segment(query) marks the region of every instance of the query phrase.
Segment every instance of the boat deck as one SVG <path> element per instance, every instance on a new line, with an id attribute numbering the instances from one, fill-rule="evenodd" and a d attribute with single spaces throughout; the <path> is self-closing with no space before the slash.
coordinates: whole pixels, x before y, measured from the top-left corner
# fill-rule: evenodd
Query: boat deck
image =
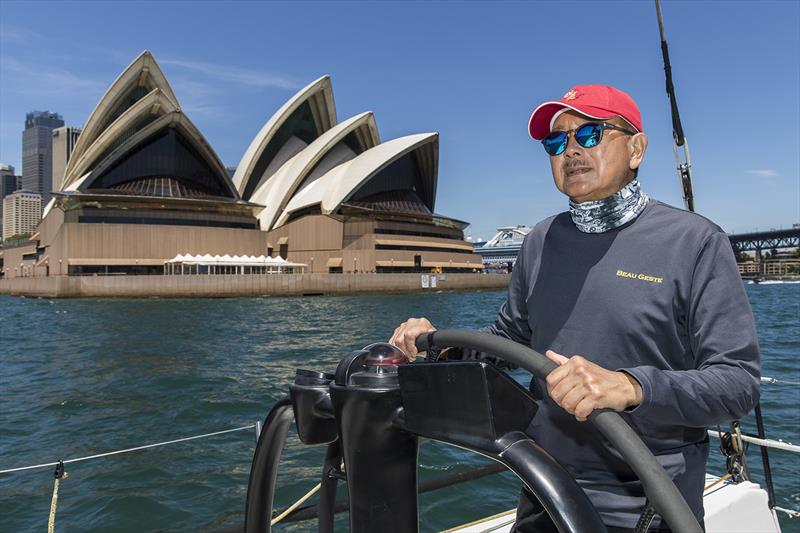
<path id="1" fill-rule="evenodd" d="M 713 475 L 706 474 L 706 489 L 704 493 L 705 523 L 706 533 L 751 533 L 755 531 L 762 533 L 780 533 L 781 529 L 775 512 L 768 508 L 766 491 L 757 484 L 747 481 L 736 484 Z M 514 523 L 516 510 L 512 509 L 508 511 L 450 529 L 442 533 L 509 533 Z"/>

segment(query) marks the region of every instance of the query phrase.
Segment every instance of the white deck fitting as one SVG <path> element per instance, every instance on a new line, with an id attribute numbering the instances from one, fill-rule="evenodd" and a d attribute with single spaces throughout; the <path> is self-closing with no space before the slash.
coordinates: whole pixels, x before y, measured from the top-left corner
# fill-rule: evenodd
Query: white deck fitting
<path id="1" fill-rule="evenodd" d="M 748 481 L 735 484 L 726 481 L 716 485 L 704 493 L 705 521 L 707 533 L 780 533 L 780 526 L 775 512 L 768 508 L 768 493 L 757 484 Z M 716 481 L 718 477 L 706 474 L 706 486 Z"/>
<path id="2" fill-rule="evenodd" d="M 768 508 L 766 491 L 753 482 L 743 482 L 736 484 L 725 481 L 715 485 L 704 493 L 705 523 L 706 533 L 780 533 L 780 526 L 775 512 Z M 484 520 L 447 530 L 447 533 L 509 533 L 514 522 L 516 510 L 510 510 L 505 513 L 489 517 Z M 718 480 L 717 476 L 706 474 L 706 487 Z"/>

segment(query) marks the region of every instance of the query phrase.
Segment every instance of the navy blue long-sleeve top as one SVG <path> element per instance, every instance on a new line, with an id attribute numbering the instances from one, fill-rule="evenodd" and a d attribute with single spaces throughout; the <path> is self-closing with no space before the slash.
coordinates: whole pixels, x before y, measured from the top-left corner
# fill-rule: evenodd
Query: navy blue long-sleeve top
<path id="1" fill-rule="evenodd" d="M 753 316 L 727 235 L 717 226 L 701 216 L 652 200 L 634 221 L 606 233 L 590 234 L 579 232 L 566 212 L 542 221 L 526 237 L 513 272 L 508 295 L 490 332 L 529 346 L 542 353 L 550 349 L 567 356 L 579 354 L 605 368 L 628 372 L 642 384 L 643 403 L 623 414 L 671 476 L 699 519 L 703 518 L 702 493 L 708 448 L 707 426 L 737 419 L 745 415 L 759 401 L 760 359 Z M 633 472 L 590 423 L 579 422 L 547 397 L 545 382 L 535 380 L 531 385 L 540 407 L 527 432 L 575 476 L 608 525 L 633 528 L 645 502 L 641 486 Z"/>

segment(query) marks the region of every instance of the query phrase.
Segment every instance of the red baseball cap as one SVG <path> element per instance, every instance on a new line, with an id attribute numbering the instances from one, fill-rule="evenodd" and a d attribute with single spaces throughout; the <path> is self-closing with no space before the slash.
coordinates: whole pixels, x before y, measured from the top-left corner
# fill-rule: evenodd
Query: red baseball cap
<path id="1" fill-rule="evenodd" d="M 622 118 L 635 128 L 637 132 L 642 132 L 642 123 L 640 110 L 632 98 L 626 93 L 610 86 L 596 85 L 578 85 L 570 89 L 559 101 L 547 101 L 537 107 L 533 112 L 529 120 L 528 129 L 532 139 L 541 140 L 550 132 L 554 121 L 564 110 L 574 110 L 590 118 L 606 120 L 617 116 Z"/>

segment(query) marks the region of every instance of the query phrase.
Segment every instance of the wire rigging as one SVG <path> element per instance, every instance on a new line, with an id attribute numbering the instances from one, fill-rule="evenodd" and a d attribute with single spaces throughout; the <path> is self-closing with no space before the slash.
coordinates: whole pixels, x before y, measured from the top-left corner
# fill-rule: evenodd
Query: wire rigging
<path id="1" fill-rule="evenodd" d="M 685 207 L 688 211 L 695 212 L 692 177 L 691 172 L 691 160 L 688 142 L 684 134 L 679 112 L 672 76 L 672 72 L 667 41 L 665 35 L 660 0 L 655 0 L 660 35 L 662 55 L 666 81 L 666 90 L 670 103 L 673 128 L 673 149 Z M 683 162 L 681 159 L 678 148 L 683 148 Z"/>

